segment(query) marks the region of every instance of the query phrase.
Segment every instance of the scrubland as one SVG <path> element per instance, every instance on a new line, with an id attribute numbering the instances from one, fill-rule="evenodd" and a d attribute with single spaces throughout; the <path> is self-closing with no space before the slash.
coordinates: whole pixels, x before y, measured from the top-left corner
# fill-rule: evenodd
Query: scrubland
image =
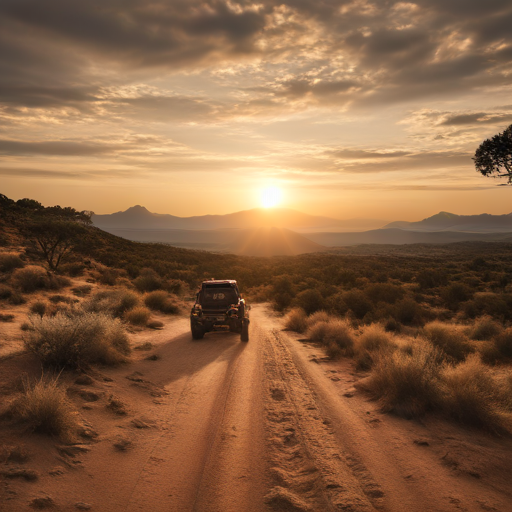
<path id="1" fill-rule="evenodd" d="M 352 357 L 357 370 L 370 372 L 364 386 L 387 410 L 414 417 L 435 410 L 462 422 L 501 432 L 510 429 L 512 341 L 512 279 L 511 246 L 506 244 L 461 243 L 444 246 L 366 247 L 293 257 L 249 258 L 185 250 L 158 244 L 140 244 L 121 239 L 91 227 L 73 244 L 73 250 L 50 272 L 32 234 L 23 227 L 48 211 L 29 203 L 6 205 L 0 251 L 0 301 L 12 309 L 27 307 L 29 314 L 23 324 L 25 347 L 37 354 L 46 368 L 58 369 L 96 364 L 121 364 L 130 355 L 125 330 L 161 326 L 152 313 L 175 315 L 187 310 L 183 298 L 191 296 L 202 279 L 221 276 L 236 279 L 251 301 L 269 301 L 277 312 L 286 316 L 286 327 L 324 345 L 329 358 Z M 461 404 L 476 405 L 483 402 L 494 412 L 470 414 Z M 2 314 L 0 321 L 13 322 L 14 313 Z M 464 383 L 464 375 L 475 374 L 473 382 Z"/>

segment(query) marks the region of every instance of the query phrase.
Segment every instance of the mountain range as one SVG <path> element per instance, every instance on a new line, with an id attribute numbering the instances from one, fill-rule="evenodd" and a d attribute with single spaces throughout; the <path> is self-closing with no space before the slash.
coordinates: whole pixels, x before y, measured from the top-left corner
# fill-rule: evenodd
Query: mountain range
<path id="1" fill-rule="evenodd" d="M 512 214 L 500 215 L 483 214 L 466 216 L 442 212 L 417 222 L 398 221 L 389 223 L 368 219 L 341 220 L 325 217 L 313 216 L 290 209 L 281 208 L 248 210 L 225 215 L 212 215 L 185 217 L 153 213 L 141 206 L 134 206 L 125 211 L 106 215 L 92 215 L 94 225 L 108 232 L 131 240 L 145 242 L 160 242 L 182 247 L 255 256 L 292 255 L 324 251 L 334 247 L 368 244 L 448 243 L 466 241 L 501 241 L 512 242 Z"/>
<path id="2" fill-rule="evenodd" d="M 129 208 L 125 211 L 102 215 L 94 214 L 92 218 L 94 225 L 102 229 L 120 228 L 135 229 L 177 229 L 200 230 L 223 229 L 245 229 L 267 227 L 286 228 L 296 230 L 310 230 L 349 231 L 371 229 L 382 227 L 386 221 L 370 219 L 357 219 L 341 220 L 325 217 L 309 215 L 292 209 L 282 208 L 259 208 L 221 215 L 210 215 L 186 217 L 180 217 L 167 214 L 154 214 L 142 206 L 138 205 Z"/>

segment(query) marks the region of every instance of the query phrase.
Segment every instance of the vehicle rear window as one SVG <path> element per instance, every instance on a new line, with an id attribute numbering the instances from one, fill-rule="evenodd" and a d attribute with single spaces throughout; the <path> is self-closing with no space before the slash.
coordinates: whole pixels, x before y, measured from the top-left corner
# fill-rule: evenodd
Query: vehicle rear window
<path id="1" fill-rule="evenodd" d="M 232 304 L 237 303 L 237 296 L 236 292 L 233 288 L 229 287 L 207 287 L 201 291 L 201 302 L 205 305 L 209 305 L 213 306 L 217 305 L 222 306 L 226 306 Z"/>

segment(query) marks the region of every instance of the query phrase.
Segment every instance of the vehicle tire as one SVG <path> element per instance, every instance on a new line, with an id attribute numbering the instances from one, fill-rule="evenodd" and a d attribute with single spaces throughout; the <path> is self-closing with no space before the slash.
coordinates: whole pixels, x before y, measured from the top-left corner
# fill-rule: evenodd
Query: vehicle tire
<path id="1" fill-rule="evenodd" d="M 249 340 L 249 322 L 245 322 L 245 320 L 242 325 L 241 336 L 241 341 L 244 342 L 248 342 Z"/>
<path id="2" fill-rule="evenodd" d="M 203 328 L 200 326 L 196 325 L 192 325 L 191 328 L 192 337 L 194 340 L 198 340 L 203 338 L 205 333 Z"/>

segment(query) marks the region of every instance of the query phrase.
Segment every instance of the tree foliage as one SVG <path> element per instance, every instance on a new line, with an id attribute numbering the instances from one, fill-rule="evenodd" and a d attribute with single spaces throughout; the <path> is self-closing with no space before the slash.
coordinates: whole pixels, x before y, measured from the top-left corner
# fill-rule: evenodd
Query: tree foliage
<path id="1" fill-rule="evenodd" d="M 24 226 L 23 230 L 26 236 L 34 243 L 51 270 L 56 270 L 64 256 L 72 250 L 86 232 L 84 226 L 77 222 L 61 219 L 43 218 L 43 219 L 31 221 Z"/>
<path id="2" fill-rule="evenodd" d="M 512 125 L 502 132 L 482 142 L 476 151 L 473 159 L 475 163 L 476 170 L 485 176 L 500 177 L 506 177 L 508 180 L 508 184 L 512 184 Z"/>

